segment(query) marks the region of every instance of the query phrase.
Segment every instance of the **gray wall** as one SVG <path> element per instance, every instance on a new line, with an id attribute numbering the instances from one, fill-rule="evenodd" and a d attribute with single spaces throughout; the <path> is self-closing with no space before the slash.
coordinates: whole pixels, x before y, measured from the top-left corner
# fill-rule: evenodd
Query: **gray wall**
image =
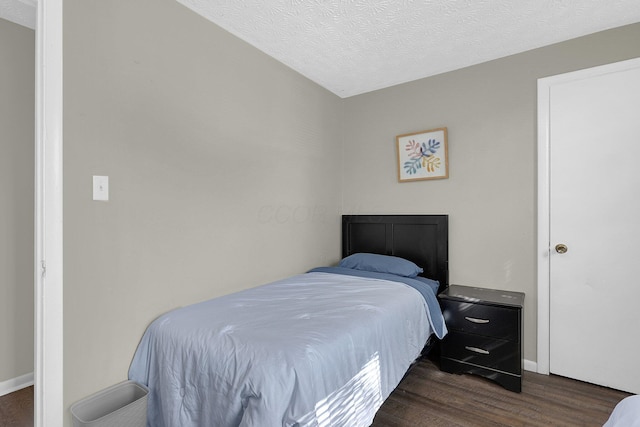
<path id="1" fill-rule="evenodd" d="M 171 0 L 65 0 L 64 9 L 64 398 L 66 406 L 93 392 L 125 379 L 131 358 L 146 326 L 158 315 L 174 308 L 260 284 L 339 260 L 340 244 L 342 103 L 339 98 Z M 110 202 L 91 201 L 92 175 L 109 175 Z"/>
<path id="2" fill-rule="evenodd" d="M 451 220 L 451 281 L 527 292 L 525 358 L 535 361 L 535 228 L 536 78 L 640 55 L 640 24 L 614 30 L 384 90 L 341 100 L 171 0 L 66 0 L 64 6 L 64 276 L 64 406 L 125 378 L 135 348 L 148 322 L 172 308 L 250 287 L 338 260 L 340 213 L 449 213 Z M 397 184 L 394 135 L 447 125 L 450 139 L 450 179 Z M 110 176 L 110 202 L 91 201 L 91 175 Z"/>
<path id="3" fill-rule="evenodd" d="M 543 77 L 640 56 L 640 23 L 550 46 L 387 89 L 347 99 L 345 105 L 343 196 L 345 213 L 447 213 L 450 217 L 450 275 L 453 283 L 526 292 L 524 358 L 536 362 L 537 319 L 536 248 L 536 221 L 537 79 Z M 449 141 L 450 179 L 398 183 L 395 135 L 447 126 Z"/>
<path id="4" fill-rule="evenodd" d="M 35 32 L 31 30 L 0 18 L 0 383 L 33 372 L 33 304 L 34 204 L 34 137 L 35 49 Z"/>

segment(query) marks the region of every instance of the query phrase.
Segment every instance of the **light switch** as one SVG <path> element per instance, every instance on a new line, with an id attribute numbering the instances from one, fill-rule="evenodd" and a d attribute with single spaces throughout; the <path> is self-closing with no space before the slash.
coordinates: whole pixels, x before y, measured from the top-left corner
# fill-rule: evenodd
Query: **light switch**
<path id="1" fill-rule="evenodd" d="M 93 201 L 109 201 L 109 189 L 108 176 L 93 176 Z"/>

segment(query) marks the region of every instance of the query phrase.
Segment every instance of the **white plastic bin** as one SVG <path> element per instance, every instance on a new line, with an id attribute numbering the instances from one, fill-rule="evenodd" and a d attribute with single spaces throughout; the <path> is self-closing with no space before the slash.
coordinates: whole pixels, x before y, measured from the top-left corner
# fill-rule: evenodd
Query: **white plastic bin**
<path id="1" fill-rule="evenodd" d="M 70 409 L 73 419 L 73 427 L 146 427 L 147 413 L 147 401 L 148 389 L 144 386 L 133 381 L 124 381 L 85 398 L 73 404 Z"/>

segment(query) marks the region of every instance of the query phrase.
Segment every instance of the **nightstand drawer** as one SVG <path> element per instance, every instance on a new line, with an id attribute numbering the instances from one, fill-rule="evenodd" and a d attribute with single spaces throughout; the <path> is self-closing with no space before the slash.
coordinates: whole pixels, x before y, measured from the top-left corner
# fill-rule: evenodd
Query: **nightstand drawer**
<path id="1" fill-rule="evenodd" d="M 458 331 L 476 334 L 498 338 L 506 340 L 513 340 L 517 341 L 519 337 L 519 312 L 513 309 L 475 303 L 446 300 L 441 301 L 444 316 L 448 329 L 452 331 Z"/>
<path id="2" fill-rule="evenodd" d="M 512 341 L 503 340 L 475 335 L 454 332 L 448 334 L 442 342 L 442 356 L 448 358 L 468 363 L 499 370 L 515 374 L 521 374 L 521 359 L 519 355 L 519 343 Z"/>

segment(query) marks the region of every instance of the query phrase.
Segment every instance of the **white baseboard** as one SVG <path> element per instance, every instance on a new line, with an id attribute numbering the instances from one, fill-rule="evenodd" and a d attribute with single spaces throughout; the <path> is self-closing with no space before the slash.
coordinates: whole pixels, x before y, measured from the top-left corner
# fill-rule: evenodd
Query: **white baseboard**
<path id="1" fill-rule="evenodd" d="M 528 371 L 537 372 L 537 362 L 532 361 L 525 359 L 524 360 L 524 367 L 523 365 L 524 370 Z"/>
<path id="2" fill-rule="evenodd" d="M 4 381 L 0 383 L 0 397 L 13 392 L 30 386 L 34 384 L 34 373 L 29 373 L 19 377 Z"/>

